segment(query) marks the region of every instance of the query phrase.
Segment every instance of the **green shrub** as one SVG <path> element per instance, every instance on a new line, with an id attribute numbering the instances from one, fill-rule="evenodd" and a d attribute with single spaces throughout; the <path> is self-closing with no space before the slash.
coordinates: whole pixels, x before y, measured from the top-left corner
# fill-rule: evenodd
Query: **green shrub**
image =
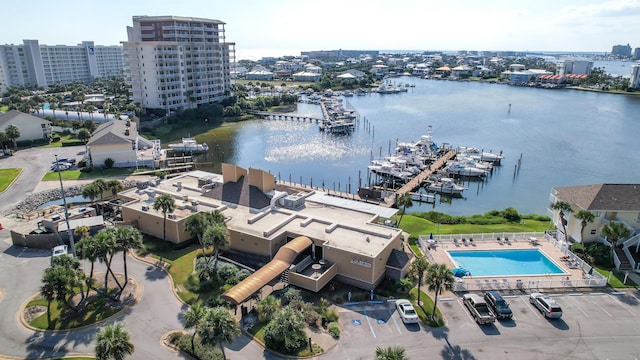
<path id="1" fill-rule="evenodd" d="M 340 328 L 338 323 L 336 322 L 330 322 L 328 325 L 328 330 L 331 335 L 336 339 L 340 337 Z"/>
<path id="2" fill-rule="evenodd" d="M 105 168 L 109 169 L 112 168 L 115 162 L 112 158 L 107 158 L 104 160 L 104 164 Z"/>
<path id="3" fill-rule="evenodd" d="M 84 145 L 84 142 L 81 140 L 65 140 L 67 141 L 63 141 L 61 144 L 62 147 L 73 146 Z"/>
<path id="4" fill-rule="evenodd" d="M 62 138 L 58 135 L 54 135 L 53 137 L 52 135 L 51 142 L 59 142 L 61 139 Z"/>
<path id="5" fill-rule="evenodd" d="M 192 351 L 191 340 L 191 335 L 176 332 L 171 334 L 168 339 L 171 344 L 177 347 L 181 350 L 194 357 L 197 359 L 207 360 L 209 359 L 214 360 L 218 360 L 223 359 L 222 353 L 215 346 L 204 345 L 198 340 L 195 341 L 195 351 Z"/>
<path id="6" fill-rule="evenodd" d="M 235 265 L 227 263 L 219 263 L 218 265 L 217 274 L 220 280 L 225 283 L 231 285 L 235 285 L 237 282 L 237 277 L 238 269 Z"/>
<path id="7" fill-rule="evenodd" d="M 93 167 L 89 166 L 88 167 L 84 167 L 80 169 L 80 172 L 89 173 L 93 171 Z"/>
<path id="8" fill-rule="evenodd" d="M 328 322 L 337 322 L 339 318 L 339 313 L 333 310 L 329 310 L 327 311 L 326 312 L 325 317 Z"/>

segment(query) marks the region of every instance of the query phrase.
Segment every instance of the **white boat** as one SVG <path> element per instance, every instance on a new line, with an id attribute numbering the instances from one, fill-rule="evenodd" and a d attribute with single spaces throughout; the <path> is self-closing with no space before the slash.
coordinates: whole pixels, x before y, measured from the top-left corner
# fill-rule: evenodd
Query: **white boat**
<path id="1" fill-rule="evenodd" d="M 207 143 L 198 144 L 194 138 L 182 138 L 181 143 L 175 144 L 169 144 L 168 147 L 171 150 L 177 152 L 193 153 L 200 152 L 205 152 L 209 150 Z"/>
<path id="2" fill-rule="evenodd" d="M 503 158 L 502 153 L 495 153 L 482 151 L 477 148 L 473 147 L 461 147 L 458 149 L 459 153 L 464 154 L 476 160 L 485 161 L 495 163 L 500 163 Z"/>
<path id="3" fill-rule="evenodd" d="M 484 170 L 490 172 L 493 170 L 493 163 L 490 162 L 477 160 L 467 155 L 461 154 L 456 155 L 456 160 L 461 162 L 468 166 L 473 167 Z"/>
<path id="4" fill-rule="evenodd" d="M 470 166 L 465 165 L 464 163 L 455 161 L 456 162 L 450 162 L 443 170 L 449 175 L 455 175 L 471 177 L 482 177 L 488 174 L 486 170 L 485 170 Z"/>
<path id="5" fill-rule="evenodd" d="M 460 195 L 465 189 L 463 186 L 456 184 L 454 180 L 450 178 L 443 177 L 430 183 L 426 188 L 429 191 L 444 194 Z"/>
<path id="6" fill-rule="evenodd" d="M 382 161 L 374 160 L 371 165 L 368 166 L 368 169 L 375 174 L 381 176 L 386 177 L 390 177 L 401 181 L 406 182 L 415 175 L 408 171 L 402 169 L 390 163 Z"/>

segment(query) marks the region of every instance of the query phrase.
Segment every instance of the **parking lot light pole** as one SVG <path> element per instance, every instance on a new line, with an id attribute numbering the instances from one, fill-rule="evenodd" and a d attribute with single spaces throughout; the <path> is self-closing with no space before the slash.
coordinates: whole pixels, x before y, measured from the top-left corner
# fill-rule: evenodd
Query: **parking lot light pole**
<path id="1" fill-rule="evenodd" d="M 65 214 L 65 218 L 66 222 L 69 241 L 72 255 L 76 258 L 76 253 L 74 239 L 72 231 L 70 227 L 69 219 L 69 215 L 67 205 L 65 193 L 62 180 L 61 173 L 60 164 L 59 164 L 57 155 L 58 154 L 54 155 L 56 162 L 55 167 L 57 172 L 58 172 L 61 191 L 61 196 L 62 196 Z"/>

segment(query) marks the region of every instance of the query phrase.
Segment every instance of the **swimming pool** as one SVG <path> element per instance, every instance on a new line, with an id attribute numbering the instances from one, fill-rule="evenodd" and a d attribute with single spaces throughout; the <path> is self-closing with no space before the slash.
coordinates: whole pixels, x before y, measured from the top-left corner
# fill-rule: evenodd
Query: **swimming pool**
<path id="1" fill-rule="evenodd" d="M 455 264 L 468 270 L 472 276 L 512 276 L 533 275 L 566 274 L 563 270 L 538 249 L 519 249 L 517 250 L 480 250 L 458 251 L 453 250 L 447 252 Z"/>

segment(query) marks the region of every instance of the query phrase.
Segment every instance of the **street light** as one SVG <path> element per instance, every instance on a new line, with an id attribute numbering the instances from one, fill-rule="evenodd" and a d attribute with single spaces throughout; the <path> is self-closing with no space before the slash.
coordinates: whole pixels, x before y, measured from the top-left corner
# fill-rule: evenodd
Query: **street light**
<path id="1" fill-rule="evenodd" d="M 65 217 L 67 229 L 71 251 L 73 256 L 76 257 L 76 253 L 74 240 L 69 221 L 69 216 L 66 199 L 65 192 L 63 186 L 61 174 L 60 164 L 59 164 L 57 155 L 58 154 L 54 155 L 56 162 L 55 166 L 59 176 L 60 185 L 61 189 L 61 196 L 62 196 L 65 213 Z"/>

